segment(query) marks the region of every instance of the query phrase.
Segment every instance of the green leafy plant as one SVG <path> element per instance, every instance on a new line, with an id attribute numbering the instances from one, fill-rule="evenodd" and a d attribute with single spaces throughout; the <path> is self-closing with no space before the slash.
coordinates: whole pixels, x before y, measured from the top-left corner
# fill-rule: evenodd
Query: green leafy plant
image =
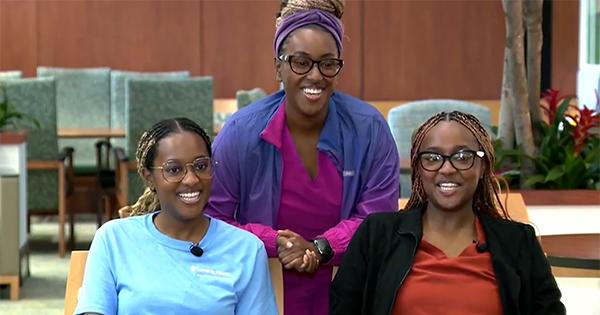
<path id="1" fill-rule="evenodd" d="M 18 111 L 5 99 L 0 101 L 0 131 L 14 130 L 18 128 L 17 122 L 22 121 L 27 121 L 37 128 L 40 128 L 40 123 L 35 119 L 24 113 Z"/>
<path id="2" fill-rule="evenodd" d="M 540 137 L 536 156 L 528 156 L 518 147 L 513 150 L 503 150 L 500 140 L 496 140 L 494 144 L 497 158 L 496 168 L 499 175 L 505 178 L 511 187 L 542 189 L 595 189 L 600 190 L 600 116 L 598 112 L 585 106 L 581 109 L 571 104 L 572 96 L 561 97 L 558 90 L 547 90 L 543 95 L 541 105 L 548 118 L 548 121 L 535 121 L 533 126 L 539 132 Z M 535 165 L 535 174 L 527 178 L 521 178 L 521 164 L 524 159 L 530 159 Z"/>

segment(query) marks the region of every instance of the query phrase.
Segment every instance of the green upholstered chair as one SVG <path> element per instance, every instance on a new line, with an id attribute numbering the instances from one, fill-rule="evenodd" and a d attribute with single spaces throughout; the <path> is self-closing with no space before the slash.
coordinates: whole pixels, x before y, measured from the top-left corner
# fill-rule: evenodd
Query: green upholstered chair
<path id="1" fill-rule="evenodd" d="M 255 89 L 247 90 L 238 90 L 236 93 L 236 97 L 238 108 L 239 109 L 240 109 L 258 100 L 263 98 L 267 95 L 265 91 L 263 89 L 259 88 L 253 88 Z"/>
<path id="2" fill-rule="evenodd" d="M 445 99 L 432 99 L 410 102 L 396 107 L 390 110 L 388 117 L 388 124 L 392 132 L 399 153 L 400 159 L 410 160 L 410 153 L 412 137 L 417 128 L 429 118 L 438 113 L 444 111 L 448 112 L 456 110 L 472 114 L 478 118 L 489 133 L 491 130 L 491 116 L 490 111 L 487 107 L 477 104 L 465 101 Z M 410 171 L 401 170 L 400 182 L 401 186 L 401 198 L 407 198 L 410 196 L 411 184 Z"/>
<path id="3" fill-rule="evenodd" d="M 39 122 L 39 128 L 29 121 L 19 121 L 16 128 L 28 130 L 27 149 L 27 190 L 28 216 L 39 214 L 57 214 L 59 223 L 58 250 L 61 257 L 65 255 L 66 250 L 64 225 L 68 207 L 69 182 L 68 178 L 71 173 L 70 156 L 69 150 L 59 152 L 56 124 L 56 93 L 55 80 L 51 78 L 32 78 L 28 79 L 8 80 L 2 83 L 7 101 L 19 111 L 25 113 Z M 71 214 L 70 227 L 72 240 L 73 238 L 73 222 Z"/>
<path id="4" fill-rule="evenodd" d="M 129 79 L 127 86 L 127 100 L 126 106 L 128 110 L 126 126 L 126 147 L 114 150 L 117 156 L 118 163 L 116 171 L 117 183 L 117 202 L 119 207 L 134 203 L 142 193 L 144 186 L 136 171 L 135 156 L 137 145 L 143 131 L 162 119 L 178 117 L 186 117 L 196 122 L 211 134 L 213 129 L 213 79 L 209 77 L 197 77 L 178 80 L 159 80 Z"/>
<path id="5" fill-rule="evenodd" d="M 0 71 L 0 82 L 12 79 L 20 79 L 22 76 L 22 72 L 20 71 Z M 3 89 L 0 88 L 0 103 L 4 102 L 5 98 Z"/>
<path id="6" fill-rule="evenodd" d="M 126 116 L 128 113 L 126 106 L 126 88 L 127 84 L 130 79 L 159 79 L 163 80 L 172 79 L 182 79 L 189 78 L 190 74 L 189 71 L 154 72 L 136 72 L 130 71 L 112 70 L 110 74 L 110 128 L 126 129 Z M 111 143 L 115 146 L 124 147 L 126 142 L 122 139 L 111 139 Z"/>
<path id="7" fill-rule="evenodd" d="M 126 130 L 127 115 L 128 111 L 126 105 L 126 88 L 130 79 L 167 80 L 175 80 L 189 78 L 190 74 L 189 71 L 151 72 L 136 72 L 130 71 L 112 70 L 110 74 L 110 95 L 111 99 L 110 106 L 110 128 Z M 96 160 L 99 197 L 98 203 L 99 211 L 103 212 L 105 218 L 109 220 L 115 216 L 114 201 L 116 199 L 115 182 L 115 165 L 110 158 L 110 153 L 113 147 L 126 147 L 126 140 L 121 138 L 113 138 L 108 141 L 98 141 L 96 144 Z"/>
<path id="8" fill-rule="evenodd" d="M 37 77 L 54 77 L 56 81 L 57 93 L 57 128 L 110 128 L 110 68 L 65 68 L 37 67 Z M 64 147 L 71 147 L 75 148 L 74 160 L 75 175 L 96 175 L 96 155 L 94 143 L 100 139 L 59 139 L 59 146 Z"/>

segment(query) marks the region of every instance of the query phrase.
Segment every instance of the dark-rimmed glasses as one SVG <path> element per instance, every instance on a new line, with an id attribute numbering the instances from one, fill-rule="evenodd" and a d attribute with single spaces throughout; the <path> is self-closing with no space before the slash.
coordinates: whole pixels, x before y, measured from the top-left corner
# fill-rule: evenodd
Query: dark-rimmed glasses
<path id="1" fill-rule="evenodd" d="M 160 169 L 163 177 L 167 182 L 176 183 L 180 182 L 184 179 L 187 174 L 189 165 L 196 176 L 201 179 L 207 179 L 212 178 L 213 165 L 212 161 L 210 157 L 200 157 L 191 162 L 184 164 L 178 161 L 169 161 L 165 162 L 162 166 L 154 166 L 149 169 Z"/>
<path id="2" fill-rule="evenodd" d="M 426 151 L 420 152 L 418 155 L 418 159 L 424 170 L 431 171 L 437 171 L 443 167 L 444 163 L 448 160 L 455 169 L 461 171 L 467 170 L 473 167 L 475 159 L 475 157 L 483 158 L 485 154 L 483 151 L 467 150 L 461 150 L 450 155 L 444 155 L 436 152 Z"/>
<path id="3" fill-rule="evenodd" d="M 281 55 L 278 60 L 286 62 L 289 64 L 292 71 L 293 72 L 298 75 L 303 75 L 308 73 L 312 70 L 314 65 L 316 64 L 319 71 L 324 77 L 330 78 L 334 77 L 339 73 L 343 66 L 343 60 L 336 58 L 327 58 L 316 61 L 306 56 L 298 55 Z"/>

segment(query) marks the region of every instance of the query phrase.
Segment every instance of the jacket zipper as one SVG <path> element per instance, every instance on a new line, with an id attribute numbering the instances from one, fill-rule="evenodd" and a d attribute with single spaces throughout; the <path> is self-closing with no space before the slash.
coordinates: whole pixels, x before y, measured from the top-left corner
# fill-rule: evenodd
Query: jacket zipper
<path id="1" fill-rule="evenodd" d="M 412 236 L 414 241 L 415 241 L 415 245 L 413 247 L 413 251 L 412 256 L 409 267 L 408 267 L 403 276 L 400 282 L 396 288 L 394 297 L 392 301 L 392 303 L 389 307 L 388 315 L 392 315 L 393 307 L 395 305 L 396 297 L 397 299 L 397 294 L 399 290 L 406 278 L 408 274 L 412 269 L 412 264 L 414 260 L 415 254 L 416 256 L 417 247 L 418 247 L 416 243 L 417 243 L 416 236 L 412 233 L 405 233 Z"/>

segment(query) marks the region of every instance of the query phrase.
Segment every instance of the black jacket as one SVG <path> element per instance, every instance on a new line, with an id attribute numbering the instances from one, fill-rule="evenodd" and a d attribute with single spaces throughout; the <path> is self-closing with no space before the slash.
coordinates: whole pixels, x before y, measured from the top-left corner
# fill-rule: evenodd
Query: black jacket
<path id="1" fill-rule="evenodd" d="M 417 248 L 422 236 L 422 208 L 392 213 L 379 213 L 369 216 L 359 227 L 348 248 L 330 289 L 330 315 L 349 315 L 353 314 L 374 315 L 387 315 L 391 313 L 398 290 L 410 271 Z M 487 249 L 491 254 L 493 267 L 498 284 L 499 294 L 504 314 L 517 315 L 540 314 L 566 314 L 565 306 L 560 302 L 561 295 L 548 263 L 531 226 L 524 224 L 482 215 L 479 219 L 484 229 L 487 243 Z"/>

